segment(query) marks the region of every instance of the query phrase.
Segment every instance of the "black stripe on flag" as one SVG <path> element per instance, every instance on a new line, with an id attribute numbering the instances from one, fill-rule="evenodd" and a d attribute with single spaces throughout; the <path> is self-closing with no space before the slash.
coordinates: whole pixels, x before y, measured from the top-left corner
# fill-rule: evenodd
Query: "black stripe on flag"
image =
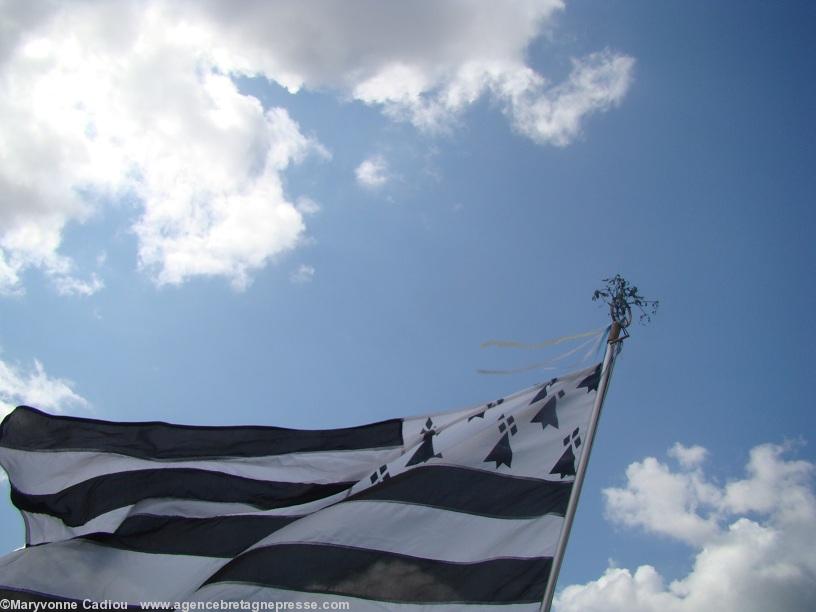
<path id="1" fill-rule="evenodd" d="M 100 515 L 115 509 L 133 504 L 146 498 L 167 498 L 222 502 L 246 503 L 262 510 L 298 505 L 333 495 L 352 486 L 353 482 L 324 484 L 294 483 L 256 480 L 222 473 L 196 469 L 172 468 L 121 472 L 92 478 L 52 494 L 35 495 L 24 493 L 11 486 L 11 500 L 20 510 L 59 517 L 67 526 L 77 527 Z"/>
<path id="2" fill-rule="evenodd" d="M 331 594 L 376 600 L 412 603 L 529 603 L 541 601 L 552 562 L 552 558 L 520 559 L 495 559 L 474 563 L 457 563 L 425 559 L 392 553 L 349 547 L 306 544 L 281 544 L 251 550 L 224 566 L 205 583 L 234 582 L 313 593 Z"/>
<path id="3" fill-rule="evenodd" d="M 0 426 L 0 445 L 10 448 L 35 451 L 76 450 L 95 450 L 148 459 L 172 459 L 220 457 L 250 457 L 276 455 L 299 452 L 352 450 L 397 447 L 402 445 L 402 419 L 395 419 L 357 427 L 327 430 L 299 430 L 262 426 L 186 426 L 157 422 L 140 422 L 118 423 L 92 419 L 52 415 L 22 405 L 7 415 Z"/>
<path id="4" fill-rule="evenodd" d="M 517 477 L 461 467 L 429 465 L 415 468 L 394 476 L 349 498 L 353 500 L 360 499 L 393 501 L 431 506 L 448 510 L 498 518 L 532 518 L 549 514 L 564 516 L 572 487 L 572 482 L 549 481 Z"/>
<path id="5" fill-rule="evenodd" d="M 225 558 L 234 557 L 265 537 L 302 517 L 298 516 L 226 516 L 206 518 L 194 518 L 171 516 L 138 515 L 126 519 L 114 533 L 93 533 L 81 537 L 106 546 L 140 552 L 159 554 L 178 554 Z"/>

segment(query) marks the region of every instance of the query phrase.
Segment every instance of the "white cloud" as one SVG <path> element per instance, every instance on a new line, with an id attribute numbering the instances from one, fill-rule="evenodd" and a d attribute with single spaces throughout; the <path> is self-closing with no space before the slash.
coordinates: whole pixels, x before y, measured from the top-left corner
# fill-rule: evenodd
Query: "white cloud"
<path id="1" fill-rule="evenodd" d="M 128 193 L 139 206 L 133 230 L 138 239 L 138 264 L 160 284 L 178 284 L 197 276 L 223 276 L 239 289 L 248 285 L 253 272 L 301 243 L 307 210 L 293 203 L 283 188 L 284 171 L 310 153 L 329 156 L 314 137 L 306 135 L 284 108 L 264 109 L 257 98 L 239 92 L 232 76 L 263 76 L 295 92 L 303 88 L 334 94 L 380 108 L 389 116 L 430 131 L 451 129 L 467 107 L 485 95 L 495 99 L 518 131 L 540 143 L 565 145 L 577 136 L 587 115 L 618 105 L 630 84 L 633 59 L 607 50 L 574 60 L 573 72 L 564 83 L 554 85 L 527 65 L 525 50 L 563 7 L 562 0 L 511 0 L 478 4 L 465 0 L 421 0 L 405 3 L 386 3 L 376 0 L 296 2 L 244 1 L 240 11 L 221 1 L 180 1 L 35 3 L 14 0 L 5 2 L 0 40 L 0 257 L 0 293 L 20 293 L 25 270 L 42 269 L 61 292 L 87 294 L 103 286 L 99 279 L 79 280 L 61 247 L 65 227 L 90 220 L 106 204 Z M 368 175 L 376 183 L 386 175 L 376 172 Z"/>
<path id="2" fill-rule="evenodd" d="M 312 199 L 306 196 L 302 196 L 297 199 L 296 206 L 297 209 L 302 215 L 307 216 L 317 214 L 321 209 L 320 205 Z"/>
<path id="3" fill-rule="evenodd" d="M 256 101 L 240 112 L 241 128 L 248 132 L 235 143 L 231 132 L 224 147 L 249 145 L 251 140 L 261 140 L 259 152 L 227 150 L 216 143 L 197 143 L 202 151 L 169 149 L 161 165 L 151 165 L 141 189 L 145 203 L 145 212 L 135 228 L 140 240 L 139 256 L 142 266 L 155 272 L 158 283 L 178 284 L 195 275 L 226 276 L 238 290 L 247 286 L 251 270 L 262 267 L 271 256 L 294 248 L 305 228 L 301 212 L 284 195 L 280 174 L 290 162 L 299 161 L 313 144 L 300 133 L 298 127 L 283 108 L 264 113 Z M 228 95 L 241 105 L 245 102 L 227 77 L 217 76 Z M 187 166 L 190 157 L 199 159 L 193 170 Z"/>
<path id="4" fill-rule="evenodd" d="M 20 42 L 5 59 L 0 72 L 0 111 L 6 119 L 0 129 L 0 223 L 0 279 L 5 292 L 19 292 L 21 272 L 35 266 L 54 278 L 58 292 L 88 294 L 101 287 L 100 280 L 80 281 L 69 275 L 73 263 L 59 253 L 63 230 L 71 222 L 83 222 L 96 212 L 94 202 L 128 193 L 137 196 L 143 210 L 133 229 L 139 240 L 139 263 L 160 284 L 178 284 L 196 275 L 226 276 L 237 289 L 247 286 L 252 271 L 261 267 L 274 255 L 294 248 L 304 229 L 302 215 L 284 194 L 280 173 L 309 153 L 327 154 L 314 139 L 304 136 L 284 108 L 263 109 L 256 98 L 241 94 L 230 77 L 222 72 L 207 52 L 216 32 L 181 21 L 157 4 L 80 2 L 67 4 L 19 36 Z"/>
<path id="5" fill-rule="evenodd" d="M 311 282 L 313 280 L 316 270 L 312 265 L 302 264 L 290 275 L 291 282 L 298 284 L 303 284 Z"/>
<path id="6" fill-rule="evenodd" d="M 35 360 L 32 368 L 26 368 L 0 359 L 0 419 L 20 403 L 51 411 L 60 412 L 71 406 L 84 407 L 88 405 L 87 401 L 73 390 L 71 381 L 60 378 L 53 378 L 48 375 L 40 362 Z"/>
<path id="7" fill-rule="evenodd" d="M 386 160 L 381 156 L 374 156 L 366 159 L 356 168 L 355 175 L 358 183 L 362 186 L 371 189 L 375 189 L 381 187 L 387 183 L 389 179 L 388 165 Z"/>
<path id="8" fill-rule="evenodd" d="M 705 542 L 718 531 L 716 517 L 700 510 L 714 508 L 720 501 L 721 493 L 718 488 L 706 481 L 703 474 L 698 470 L 674 472 L 666 465 L 651 457 L 647 457 L 643 461 L 631 464 L 626 470 L 627 484 L 626 488 L 612 488 L 604 490 L 607 516 L 613 521 L 628 526 L 639 526 L 652 533 L 668 536 L 693 544 Z"/>
<path id="9" fill-rule="evenodd" d="M 816 526 L 816 498 L 813 487 L 814 465 L 810 462 L 785 459 L 788 447 L 766 444 L 753 448 L 746 470 L 747 477 L 720 486 L 706 478 L 699 468 L 700 461 L 683 464 L 677 473 L 652 457 L 628 466 L 626 487 L 605 490 L 609 517 L 616 522 L 671 536 L 696 546 L 694 565 L 688 575 L 667 584 L 653 566 L 643 565 L 632 571 L 622 568 L 610 568 L 597 580 L 564 588 L 556 597 L 554 609 L 558 612 L 624 611 L 629 612 L 690 612 L 700 610 L 716 610 L 723 612 L 809 611 L 816 600 L 816 550 L 812 545 L 812 535 Z M 672 454 L 683 456 L 685 451 L 702 448 L 675 446 Z M 706 453 L 694 451 L 695 460 Z M 634 513 L 628 518 L 624 515 L 626 511 Z"/>
<path id="10" fill-rule="evenodd" d="M 391 65 L 356 86 L 353 91 L 354 97 L 368 104 L 380 105 L 388 116 L 398 120 L 405 120 L 426 131 L 447 131 L 455 124 L 462 111 L 486 94 L 504 105 L 504 111 L 517 131 L 542 145 L 567 146 L 580 134 L 583 122 L 589 115 L 607 110 L 620 104 L 631 84 L 634 58 L 607 50 L 572 60 L 572 72 L 564 83 L 554 84 L 524 64 L 521 56 L 486 59 L 471 59 L 450 67 L 435 78 L 431 78 L 432 71 L 402 64 Z"/>
<path id="11" fill-rule="evenodd" d="M 634 60 L 630 57 L 606 51 L 592 54 L 580 60 L 573 60 L 573 69 L 566 83 L 548 88 L 533 75 L 520 87 L 511 84 L 504 92 L 509 101 L 508 112 L 515 126 L 521 133 L 542 144 L 550 143 L 561 146 L 569 145 L 580 132 L 582 122 L 590 114 L 606 110 L 620 104 L 631 83 Z"/>
<path id="12" fill-rule="evenodd" d="M 104 283 L 96 274 L 92 274 L 90 280 L 86 281 L 69 276 L 59 276 L 54 279 L 54 284 L 57 291 L 60 295 L 76 295 L 87 296 L 95 293 L 104 287 Z"/>
<path id="13" fill-rule="evenodd" d="M 668 451 L 668 455 L 674 458 L 685 468 L 692 468 L 701 465 L 708 453 L 706 449 L 698 445 L 687 447 L 678 442 Z"/>

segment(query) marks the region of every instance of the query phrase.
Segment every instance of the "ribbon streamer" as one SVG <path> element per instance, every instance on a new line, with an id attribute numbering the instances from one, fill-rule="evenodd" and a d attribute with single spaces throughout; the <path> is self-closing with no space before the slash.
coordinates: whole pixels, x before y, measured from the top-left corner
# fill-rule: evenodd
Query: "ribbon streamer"
<path id="1" fill-rule="evenodd" d="M 574 348 L 546 361 L 536 364 L 513 369 L 478 369 L 476 373 L 488 375 L 507 375 L 525 372 L 537 369 L 554 370 L 559 362 L 577 353 L 587 347 L 590 347 L 589 350 L 579 361 L 584 361 L 597 352 L 601 345 L 604 337 L 610 328 L 606 327 L 595 331 L 555 340 L 559 342 L 546 341 L 556 344 L 567 339 L 587 337 L 586 336 L 591 334 L 591 337 Z"/>
<path id="2" fill-rule="evenodd" d="M 568 341 L 598 335 L 605 331 L 606 327 L 593 330 L 573 335 L 563 336 L 542 341 L 538 343 L 525 343 L 513 341 L 501 340 L 491 340 L 481 343 L 480 348 L 496 347 L 503 348 L 538 349 L 562 343 Z"/>

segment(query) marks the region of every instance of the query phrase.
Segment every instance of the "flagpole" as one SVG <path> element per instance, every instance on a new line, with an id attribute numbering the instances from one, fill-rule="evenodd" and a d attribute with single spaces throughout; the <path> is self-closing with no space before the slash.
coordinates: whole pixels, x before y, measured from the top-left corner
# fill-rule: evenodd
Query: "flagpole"
<path id="1" fill-rule="evenodd" d="M 554 556 L 546 589 L 541 608 L 542 612 L 549 612 L 552 604 L 556 583 L 572 526 L 589 460 L 592 447 L 601 411 L 611 376 L 618 347 L 621 325 L 618 321 L 613 319 L 605 352 L 600 379 L 587 433 L 584 438 L 584 451 L 581 455 L 571 495 L 567 506 L 564 523 Z"/>

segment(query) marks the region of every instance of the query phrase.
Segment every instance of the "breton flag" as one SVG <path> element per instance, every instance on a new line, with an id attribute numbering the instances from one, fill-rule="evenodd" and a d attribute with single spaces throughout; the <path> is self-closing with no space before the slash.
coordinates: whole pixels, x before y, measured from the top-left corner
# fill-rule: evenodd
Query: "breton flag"
<path id="1" fill-rule="evenodd" d="M 178 426 L 159 422 L 123 423 L 50 415 L 28 407 L 18 407 L 0 424 L 0 463 L 9 475 L 12 501 L 26 521 L 26 547 L 0 558 L 0 597 L 35 601 L 59 599 L 140 603 L 222 601 L 349 602 L 351 610 L 458 610 L 464 608 L 537 610 L 544 595 L 562 528 L 601 375 L 601 364 L 466 410 L 390 420 L 354 428 L 311 431 L 255 426 L 225 427 Z"/>

